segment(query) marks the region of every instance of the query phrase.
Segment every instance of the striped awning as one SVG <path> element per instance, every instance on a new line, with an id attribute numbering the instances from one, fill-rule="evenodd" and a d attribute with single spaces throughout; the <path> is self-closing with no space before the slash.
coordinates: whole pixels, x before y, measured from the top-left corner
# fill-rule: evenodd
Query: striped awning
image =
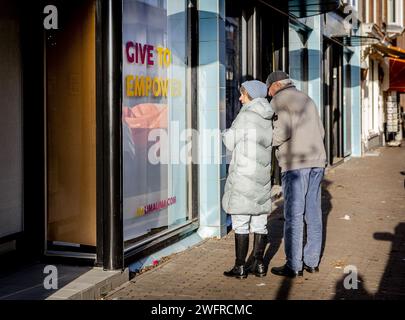
<path id="1" fill-rule="evenodd" d="M 405 93 L 405 59 L 403 59 L 389 58 L 389 90 Z"/>

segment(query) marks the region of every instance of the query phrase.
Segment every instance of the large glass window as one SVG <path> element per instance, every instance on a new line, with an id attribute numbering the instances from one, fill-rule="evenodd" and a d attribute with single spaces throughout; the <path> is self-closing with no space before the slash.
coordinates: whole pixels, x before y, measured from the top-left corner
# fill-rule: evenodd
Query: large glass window
<path id="1" fill-rule="evenodd" d="M 241 106 L 239 99 L 240 94 L 239 89 L 241 82 L 243 82 L 242 75 L 242 11 L 239 4 L 231 3 L 226 0 L 226 19 L 225 23 L 226 33 L 226 87 L 227 92 L 226 97 L 226 127 L 229 128 L 239 111 Z"/>
<path id="2" fill-rule="evenodd" d="M 183 0 L 123 0 L 123 94 L 122 118 L 123 136 L 123 194 L 124 238 L 126 249 L 151 236 L 187 223 L 189 216 L 188 207 L 187 160 L 190 132 L 186 130 L 189 124 L 186 106 L 187 82 L 187 1 Z"/>
<path id="3" fill-rule="evenodd" d="M 303 43 L 303 38 L 308 36 L 295 30 L 290 26 L 289 29 L 289 44 L 290 48 L 289 53 L 289 74 L 297 88 L 304 92 L 308 92 L 308 52 L 307 43 Z"/>
<path id="4" fill-rule="evenodd" d="M 21 107 L 22 103 L 21 71 L 20 28 L 18 14 L 18 5 L 16 2 L 0 0 L 0 110 L 0 197 L 0 238 L 22 231 L 23 227 L 22 208 L 22 113 Z"/>

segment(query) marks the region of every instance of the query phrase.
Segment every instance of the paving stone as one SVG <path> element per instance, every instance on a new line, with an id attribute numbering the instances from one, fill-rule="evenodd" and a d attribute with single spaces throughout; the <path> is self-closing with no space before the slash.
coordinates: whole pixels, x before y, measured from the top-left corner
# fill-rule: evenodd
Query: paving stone
<path id="1" fill-rule="evenodd" d="M 249 277 L 243 280 L 225 278 L 222 273 L 233 265 L 234 259 L 234 237 L 232 232 L 220 240 L 212 239 L 174 256 L 163 265 L 143 273 L 110 294 L 106 299 L 172 299 L 176 300 L 203 299 L 305 299 L 335 299 L 339 300 L 388 299 L 405 299 L 405 201 L 404 178 L 400 172 L 405 170 L 405 147 L 397 148 L 379 148 L 380 156 L 376 157 L 354 158 L 335 168 L 329 169 L 323 183 L 322 205 L 325 224 L 325 238 L 323 255 L 318 274 L 305 273 L 303 278 L 293 280 L 276 277 L 269 272 L 265 278 Z M 266 254 L 269 261 L 269 268 L 281 265 L 285 262 L 283 236 L 282 199 L 279 199 L 270 218 L 269 223 L 269 243 Z M 358 273 L 358 290 L 348 290 L 344 286 L 345 275 L 344 268 L 349 265 L 356 266 Z M 349 214 L 350 220 L 340 219 Z"/>

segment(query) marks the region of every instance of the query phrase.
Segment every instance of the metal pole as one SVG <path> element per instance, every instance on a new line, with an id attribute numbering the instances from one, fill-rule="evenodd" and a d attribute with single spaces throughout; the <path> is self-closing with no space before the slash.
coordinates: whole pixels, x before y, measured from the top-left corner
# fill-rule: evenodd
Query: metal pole
<path id="1" fill-rule="evenodd" d="M 101 0 L 101 15 L 102 23 L 101 27 L 102 37 L 102 41 L 101 45 L 102 49 L 102 93 L 98 96 L 102 97 L 103 123 L 103 184 L 102 188 L 103 192 L 103 267 L 107 270 L 115 270 L 124 268 L 123 235 L 122 198 L 122 151 L 121 117 L 122 101 L 121 67 L 122 63 L 122 1 L 112 0 Z"/>

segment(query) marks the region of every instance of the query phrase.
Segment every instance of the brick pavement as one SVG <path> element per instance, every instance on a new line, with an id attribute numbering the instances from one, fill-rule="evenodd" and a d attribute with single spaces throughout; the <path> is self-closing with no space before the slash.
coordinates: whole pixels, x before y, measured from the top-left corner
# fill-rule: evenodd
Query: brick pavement
<path id="1" fill-rule="evenodd" d="M 264 279 L 251 276 L 244 280 L 224 278 L 222 272 L 232 266 L 234 261 L 234 236 L 232 232 L 222 239 L 211 239 L 174 256 L 155 268 L 137 276 L 110 294 L 106 299 L 305 299 L 405 299 L 405 176 L 400 173 L 405 170 L 405 147 L 400 148 L 381 148 L 377 150 L 378 156 L 356 158 L 328 171 L 323 184 L 322 202 L 325 230 L 324 250 L 319 274 L 304 273 L 304 277 L 291 280 L 278 277 L 269 273 Z M 266 259 L 270 268 L 284 264 L 283 234 L 282 199 L 277 202 L 269 220 L 269 242 L 266 252 Z M 347 290 L 343 288 L 344 268 L 349 265 L 356 266 L 359 276 L 357 290 Z M 346 214 L 350 219 L 343 219 Z"/>

